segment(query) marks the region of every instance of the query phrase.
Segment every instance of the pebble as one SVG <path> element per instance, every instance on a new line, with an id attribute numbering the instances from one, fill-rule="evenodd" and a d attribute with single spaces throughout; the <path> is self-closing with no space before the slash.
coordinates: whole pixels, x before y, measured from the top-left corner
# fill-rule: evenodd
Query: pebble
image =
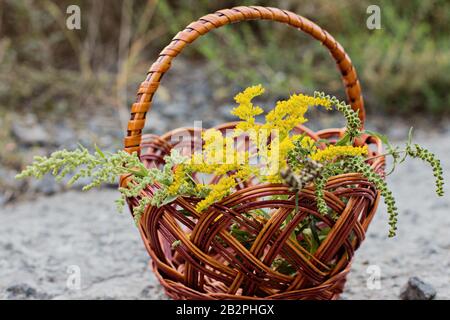
<path id="1" fill-rule="evenodd" d="M 175 118 L 182 117 L 186 115 L 186 106 L 180 103 L 172 103 L 170 104 L 165 104 L 158 106 L 158 111 L 165 117 L 171 118 Z"/>
<path id="2" fill-rule="evenodd" d="M 230 113 L 234 106 L 231 106 L 227 104 L 228 105 L 223 105 L 218 108 L 218 113 L 220 117 L 221 118 L 227 121 L 236 121 L 236 116 L 235 116 Z"/>
<path id="3" fill-rule="evenodd" d="M 27 115 L 23 120 L 17 120 L 13 122 L 11 128 L 12 134 L 21 144 L 26 146 L 41 145 L 47 145 L 50 143 L 51 137 L 42 125 L 38 123 L 37 118 L 31 115 Z"/>
<path id="4" fill-rule="evenodd" d="M 146 132 L 160 135 L 164 133 L 168 130 L 170 122 L 169 120 L 168 122 L 166 117 L 161 115 L 157 112 L 154 112 L 157 110 L 153 110 L 152 112 L 148 114 L 146 124 Z M 173 126 L 172 125 L 171 129 L 175 129 L 177 127 Z"/>
<path id="5" fill-rule="evenodd" d="M 56 141 L 54 142 L 59 146 L 69 148 L 69 149 L 77 145 L 77 135 L 75 131 L 71 128 L 65 125 L 62 125 L 55 129 L 55 131 L 56 131 L 54 135 Z"/>
<path id="6" fill-rule="evenodd" d="M 34 288 L 27 284 L 22 283 L 20 284 L 9 286 L 6 290 L 6 294 L 7 292 L 8 299 L 40 299 L 38 300 L 44 299 L 48 299 L 49 297 L 47 294 L 39 292 Z"/>
<path id="7" fill-rule="evenodd" d="M 3 205 L 14 199 L 16 194 L 18 194 L 25 189 L 26 185 L 26 181 L 22 180 L 15 179 L 16 171 L 9 169 L 0 167 L 0 205 Z"/>
<path id="8" fill-rule="evenodd" d="M 411 277 L 406 284 L 402 289 L 400 294 L 400 298 L 404 300 L 433 300 L 436 295 L 436 291 L 433 286 L 423 281 L 417 277 Z"/>

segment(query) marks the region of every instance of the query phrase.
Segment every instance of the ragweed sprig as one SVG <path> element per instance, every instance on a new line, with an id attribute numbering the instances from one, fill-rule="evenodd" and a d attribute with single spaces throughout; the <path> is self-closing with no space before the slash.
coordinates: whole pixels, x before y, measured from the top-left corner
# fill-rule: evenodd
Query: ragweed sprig
<path id="1" fill-rule="evenodd" d="M 413 158 L 417 158 L 422 160 L 428 163 L 432 167 L 434 178 L 435 176 L 436 194 L 443 197 L 444 191 L 443 187 L 444 185 L 443 170 L 439 159 L 433 153 L 417 144 L 412 145 L 408 144 L 406 150 L 407 155 Z"/>
<path id="2" fill-rule="evenodd" d="M 323 168 L 318 176 L 314 180 L 315 192 L 316 200 L 316 204 L 318 212 L 322 215 L 327 215 L 329 211 L 325 198 L 324 199 L 325 193 L 325 188 L 328 181 L 331 177 L 344 173 L 344 169 L 341 165 L 341 163 L 327 163 Z"/>
<path id="3" fill-rule="evenodd" d="M 346 173 L 359 173 L 369 181 L 375 185 L 376 189 L 380 191 L 386 205 L 389 217 L 389 226 L 390 224 L 389 236 L 391 237 L 395 236 L 398 212 L 392 192 L 388 188 L 386 181 L 377 173 L 373 169 L 367 162 L 365 158 L 359 155 L 354 156 L 348 156 L 340 159 L 339 161 L 326 164 L 323 169 L 320 176 L 314 180 L 317 209 L 322 215 L 326 215 L 329 213 L 329 209 L 324 198 L 324 192 L 326 184 L 331 177 Z"/>
<path id="4" fill-rule="evenodd" d="M 389 189 L 386 182 L 379 174 L 375 172 L 371 166 L 367 163 L 365 158 L 360 156 L 348 158 L 343 161 L 343 166 L 347 172 L 356 172 L 362 174 L 367 180 L 375 185 L 376 189 L 380 191 L 386 205 L 389 217 L 389 222 L 390 228 L 389 233 L 389 237 L 394 237 L 396 233 L 397 228 L 397 224 L 398 210 L 396 206 L 395 200 L 392 193 Z"/>
<path id="5" fill-rule="evenodd" d="M 346 119 L 347 122 L 346 127 L 346 133 L 344 137 L 336 144 L 340 145 L 352 145 L 354 139 L 360 135 L 361 121 L 359 117 L 358 112 L 354 111 L 351 106 L 333 96 L 327 95 L 323 92 L 314 91 L 314 97 L 323 99 L 336 108 L 336 110 L 342 113 Z"/>
<path id="6" fill-rule="evenodd" d="M 437 196 L 444 196 L 444 191 L 443 187 L 444 185 L 443 170 L 440 161 L 435 154 L 418 144 L 413 144 L 412 140 L 413 134 L 413 128 L 410 128 L 406 144 L 403 150 L 397 146 L 393 146 L 386 137 L 375 132 L 365 130 L 368 134 L 378 137 L 387 147 L 387 152 L 365 160 L 375 159 L 373 158 L 391 156 L 393 161 L 392 168 L 388 174 L 392 173 L 397 165 L 405 161 L 409 157 L 423 160 L 431 166 L 435 178 L 436 192 Z"/>

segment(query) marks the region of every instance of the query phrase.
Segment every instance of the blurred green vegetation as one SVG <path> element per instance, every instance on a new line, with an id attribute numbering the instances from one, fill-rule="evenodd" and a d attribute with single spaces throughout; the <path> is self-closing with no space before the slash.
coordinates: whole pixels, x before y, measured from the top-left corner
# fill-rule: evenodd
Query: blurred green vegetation
<path id="1" fill-rule="evenodd" d="M 369 111 L 405 114 L 423 112 L 441 115 L 450 114 L 450 0 L 404 0 L 390 1 L 386 0 L 300 1 L 291 0 L 263 1 L 152 0 L 148 1 L 64 0 L 60 1 L 42 0 L 2 0 L 0 4 L 0 109 L 7 110 L 29 108 L 38 111 L 51 109 L 63 112 L 75 106 L 101 104 L 119 107 L 128 104 L 134 95 L 125 93 L 134 91 L 158 52 L 170 41 L 171 37 L 193 20 L 215 10 L 236 5 L 264 5 L 281 7 L 305 16 L 328 30 L 346 49 L 357 69 Z M 227 79 L 230 89 L 263 82 L 272 91 L 284 95 L 288 92 L 323 90 L 342 97 L 343 92 L 338 73 L 331 58 L 318 42 L 285 25 L 260 20 L 223 27 L 202 38 L 185 52 L 184 57 L 201 61 L 218 76 Z M 70 31 L 65 27 L 66 9 L 69 4 L 80 5 L 82 17 L 82 30 Z M 370 30 L 366 27 L 367 7 L 376 3 L 381 9 L 381 30 Z"/>

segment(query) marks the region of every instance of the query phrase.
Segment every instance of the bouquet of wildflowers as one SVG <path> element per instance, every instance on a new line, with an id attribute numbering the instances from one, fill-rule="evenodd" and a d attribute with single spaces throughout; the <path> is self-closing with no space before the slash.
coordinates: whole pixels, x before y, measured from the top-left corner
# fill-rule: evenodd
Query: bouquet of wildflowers
<path id="1" fill-rule="evenodd" d="M 390 236 L 396 235 L 397 210 L 393 196 L 381 174 L 373 170 L 368 161 L 372 160 L 367 146 L 358 146 L 354 141 L 363 134 L 368 134 L 381 140 L 386 146 L 386 153 L 376 157 L 391 156 L 395 164 L 403 162 L 407 157 L 422 159 L 431 165 L 436 181 L 436 194 L 443 196 L 442 167 L 435 155 L 419 145 L 412 143 L 411 136 L 404 149 L 393 147 L 385 137 L 377 133 L 362 130 L 358 115 L 349 105 L 323 93 L 316 93 L 312 96 L 301 94 L 293 94 L 286 100 L 278 101 L 273 109 L 266 114 L 264 122 L 259 123 L 256 118 L 264 113 L 262 108 L 253 104 L 252 100 L 264 92 L 263 86 L 259 85 L 248 88 L 235 96 L 237 106 L 230 112 L 240 120 L 231 132 L 224 133 L 216 129 L 204 130 L 202 134 L 202 148 L 189 155 L 183 155 L 175 148 L 164 159 L 164 166 L 147 168 L 140 160 L 136 153 L 130 154 L 124 151 L 105 153 L 98 148 L 92 153 L 82 146 L 72 151 L 63 150 L 55 152 L 48 157 L 36 157 L 33 163 L 16 176 L 22 178 L 31 176 L 39 178 L 50 172 L 59 180 L 73 172 L 69 185 L 82 177 L 90 177 L 93 181 L 84 187 L 85 190 L 115 181 L 121 175 L 133 175 L 134 183 L 119 189 L 121 196 L 117 203 L 121 209 L 127 198 L 139 196 L 148 185 L 158 184 L 158 189 L 149 197 L 140 197 L 139 205 L 134 208 L 134 218 L 138 221 L 148 205 L 161 206 L 170 203 L 179 197 L 194 197 L 198 199 L 196 210 L 200 213 L 207 211 L 211 205 L 216 204 L 253 178 L 262 183 L 277 183 L 287 185 L 298 195 L 304 187 L 314 188 L 317 211 L 336 220 L 333 210 L 327 206 L 324 196 L 324 189 L 330 177 L 347 173 L 358 173 L 375 185 L 383 197 L 389 214 Z M 337 142 L 316 140 L 304 132 L 298 131 L 298 126 L 307 122 L 306 113 L 313 106 L 341 112 L 347 121 L 345 133 Z M 306 219 L 294 232 L 294 239 L 301 238 L 300 245 L 313 254 L 329 229 L 322 228 L 319 235 Z M 234 223 L 229 232 L 247 247 L 251 246 L 252 236 Z M 270 212 L 262 209 L 250 212 L 247 218 L 266 222 L 270 217 Z M 289 267 L 284 261 L 275 260 L 276 269 L 289 274 Z M 210 175 L 219 177 L 210 183 L 200 182 L 199 177 Z M 173 249 L 179 244 L 175 240 Z"/>

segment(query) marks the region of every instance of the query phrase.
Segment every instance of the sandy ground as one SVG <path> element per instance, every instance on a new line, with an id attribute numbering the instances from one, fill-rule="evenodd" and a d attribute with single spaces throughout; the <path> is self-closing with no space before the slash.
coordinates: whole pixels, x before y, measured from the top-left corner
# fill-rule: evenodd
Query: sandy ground
<path id="1" fill-rule="evenodd" d="M 20 202 L 0 208 L 0 298 L 7 299 L 159 299 L 164 298 L 164 294 L 148 267 L 149 260 L 137 231 L 128 213 L 120 214 L 116 213 L 113 201 L 118 194 L 113 189 L 83 193 L 75 191 L 39 198 L 34 201 Z M 356 255 L 343 298 L 348 299 L 398 299 L 400 289 L 410 277 L 417 276 L 437 289 L 437 299 L 450 299 L 450 189 L 446 186 L 447 197 L 439 199 L 434 195 L 432 172 L 420 161 L 408 161 L 389 179 L 391 187 L 394 191 L 400 212 L 398 236 L 392 240 L 387 238 L 387 216 L 384 206 L 380 207 L 368 233 L 367 238 Z M 442 157 L 447 182 L 450 182 L 450 135 L 448 131 L 443 135 L 422 135 L 418 141 Z M 373 275 L 377 276 L 377 269 L 380 273 L 379 289 L 369 289 L 367 283 Z"/>

